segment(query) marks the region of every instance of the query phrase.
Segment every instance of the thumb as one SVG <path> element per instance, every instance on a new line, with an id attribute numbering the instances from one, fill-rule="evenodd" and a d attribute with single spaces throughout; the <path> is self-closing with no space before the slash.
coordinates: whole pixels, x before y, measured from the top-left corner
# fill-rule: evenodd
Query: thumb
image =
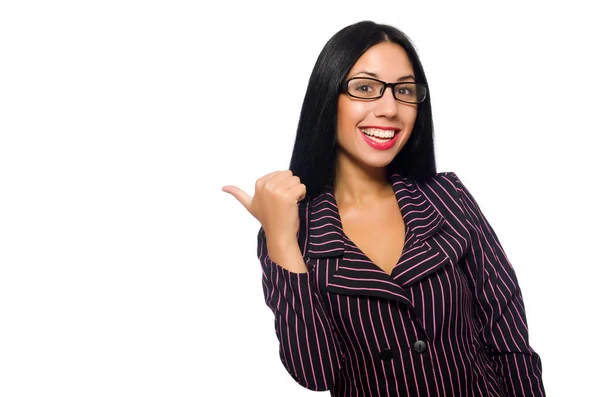
<path id="1" fill-rule="evenodd" d="M 235 186 L 233 186 L 227 185 L 229 186 L 224 186 L 222 187 L 222 191 L 223 191 L 230 194 L 236 198 L 249 212 L 250 210 L 250 204 L 253 198 L 241 189 Z"/>

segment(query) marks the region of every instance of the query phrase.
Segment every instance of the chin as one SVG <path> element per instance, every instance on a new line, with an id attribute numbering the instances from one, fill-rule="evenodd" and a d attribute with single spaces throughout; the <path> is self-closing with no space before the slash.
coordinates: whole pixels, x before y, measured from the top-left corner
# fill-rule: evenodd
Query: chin
<path id="1" fill-rule="evenodd" d="M 386 156 L 378 156 L 378 158 L 365 158 L 361 159 L 361 163 L 365 166 L 369 168 L 384 168 L 388 166 L 393 160 L 396 157 Z"/>

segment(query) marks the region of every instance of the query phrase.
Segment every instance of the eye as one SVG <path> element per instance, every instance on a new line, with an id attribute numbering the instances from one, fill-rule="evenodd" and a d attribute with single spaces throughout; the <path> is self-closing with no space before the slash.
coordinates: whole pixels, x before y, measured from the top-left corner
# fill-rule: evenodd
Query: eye
<path id="1" fill-rule="evenodd" d="M 348 86 L 348 92 L 352 95 L 356 97 L 368 99 L 369 98 L 376 98 L 380 94 L 381 88 L 381 84 L 377 81 L 369 79 L 363 78 L 349 80 Z"/>
<path id="2" fill-rule="evenodd" d="M 362 84 L 355 87 L 355 91 L 364 93 L 368 93 L 372 91 L 373 91 L 373 87 L 371 85 L 367 84 Z"/>
<path id="3" fill-rule="evenodd" d="M 396 94 L 402 96 L 414 96 L 415 94 L 415 88 L 414 84 L 402 84 L 404 85 L 400 85 L 396 86 Z"/>

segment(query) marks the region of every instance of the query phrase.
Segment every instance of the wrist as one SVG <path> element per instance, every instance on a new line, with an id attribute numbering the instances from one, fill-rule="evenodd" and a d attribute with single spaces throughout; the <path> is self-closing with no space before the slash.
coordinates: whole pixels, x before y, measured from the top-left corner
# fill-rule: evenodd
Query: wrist
<path id="1" fill-rule="evenodd" d="M 268 246 L 274 247 L 280 249 L 286 249 L 298 244 L 297 237 L 296 235 L 290 236 L 292 235 L 285 235 L 280 233 L 276 233 L 270 232 L 265 231 L 265 235 Z"/>
<path id="2" fill-rule="evenodd" d="M 296 273 L 306 273 L 307 271 L 303 256 L 297 241 L 287 242 L 277 242 L 272 244 L 267 241 L 267 249 L 269 257 L 273 262 L 287 270 Z"/>

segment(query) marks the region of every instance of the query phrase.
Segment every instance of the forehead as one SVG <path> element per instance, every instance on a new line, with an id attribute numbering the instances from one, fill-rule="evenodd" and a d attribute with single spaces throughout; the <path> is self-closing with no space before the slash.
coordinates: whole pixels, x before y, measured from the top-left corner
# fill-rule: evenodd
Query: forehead
<path id="1" fill-rule="evenodd" d="M 382 42 L 368 49 L 356 62 L 350 71 L 349 76 L 364 72 L 372 74 L 376 74 L 379 78 L 394 80 L 402 76 L 409 74 L 414 74 L 412 65 L 404 48 L 395 43 L 386 42 Z"/>

